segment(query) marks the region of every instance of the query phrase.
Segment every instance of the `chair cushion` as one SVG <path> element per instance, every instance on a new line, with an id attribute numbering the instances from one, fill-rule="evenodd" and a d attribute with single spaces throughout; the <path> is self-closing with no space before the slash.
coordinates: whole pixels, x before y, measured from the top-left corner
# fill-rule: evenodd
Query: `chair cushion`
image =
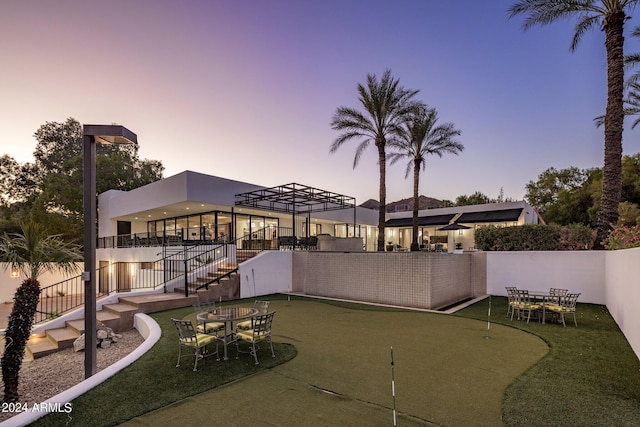
<path id="1" fill-rule="evenodd" d="M 236 334 L 236 336 L 240 339 L 253 343 L 254 341 L 254 334 L 253 330 L 244 330 L 246 331 L 241 331 Z M 258 338 L 260 337 L 255 337 Z"/>
<path id="2" fill-rule="evenodd" d="M 251 329 L 252 325 L 252 324 L 251 320 L 245 320 L 247 321 L 242 321 L 236 324 L 236 328 L 239 329 Z"/>
<path id="3" fill-rule="evenodd" d="M 180 340 L 181 345 L 192 347 L 203 346 L 207 345 L 216 340 L 216 336 L 211 335 L 207 334 L 198 333 L 196 334 L 197 344 L 195 340 L 181 339 Z"/>
<path id="4" fill-rule="evenodd" d="M 224 328 L 224 324 L 223 323 L 213 322 L 205 322 L 207 323 L 202 323 L 197 325 L 196 330 L 199 333 L 209 333 L 218 331 Z"/>

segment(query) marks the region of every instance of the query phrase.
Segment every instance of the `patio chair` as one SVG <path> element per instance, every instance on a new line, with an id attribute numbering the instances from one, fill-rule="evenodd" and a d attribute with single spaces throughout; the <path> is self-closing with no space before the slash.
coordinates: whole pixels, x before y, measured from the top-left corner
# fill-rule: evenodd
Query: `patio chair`
<path id="1" fill-rule="evenodd" d="M 215 322 L 203 321 L 197 320 L 196 331 L 199 333 L 214 334 L 223 329 L 224 329 L 224 323 L 220 322 Z M 196 316 L 200 313 L 213 311 L 215 309 L 215 305 L 214 301 L 209 303 L 197 303 L 193 305 Z"/>
<path id="2" fill-rule="evenodd" d="M 527 290 L 517 290 L 515 296 L 516 294 L 516 299 L 511 314 L 511 320 L 513 320 L 514 313 L 517 311 L 517 319 L 524 319 L 526 312 L 527 323 L 529 323 L 531 317 L 531 313 L 535 312 L 541 308 L 541 305 L 536 303 L 532 302 Z"/>
<path id="3" fill-rule="evenodd" d="M 210 356 L 208 355 L 218 354 L 218 344 L 216 335 L 197 333 L 190 320 L 172 319 L 176 327 L 178 333 L 179 347 L 179 353 L 176 367 L 180 367 L 180 361 L 183 356 L 182 353 L 182 349 L 184 348 L 194 352 L 195 359 L 193 371 L 197 371 L 198 360 L 202 359 L 205 355 Z M 206 347 L 206 346 L 216 341 L 216 351 L 213 353 L 208 353 Z"/>
<path id="4" fill-rule="evenodd" d="M 559 297 L 568 295 L 568 289 L 552 288 L 550 288 L 549 293 L 549 297 L 548 301 L 551 302 L 559 303 Z"/>
<path id="5" fill-rule="evenodd" d="M 517 288 L 515 287 L 505 287 L 505 288 L 507 292 L 508 303 L 507 310 L 507 317 L 509 317 L 514 309 L 514 308 L 516 301 L 516 296 Z"/>
<path id="6" fill-rule="evenodd" d="M 271 338 L 271 328 L 273 319 L 275 312 L 264 314 L 260 314 L 253 319 L 253 329 L 244 331 L 239 331 L 236 336 L 239 339 L 236 341 L 237 351 L 239 355 L 239 346 L 238 341 L 241 340 L 249 343 L 251 346 L 250 354 L 254 356 L 255 364 L 259 364 L 257 353 L 259 349 L 258 343 L 265 341 L 269 343 L 271 349 L 272 357 L 276 358 L 273 348 Z M 240 356 L 236 356 L 237 359 Z"/>
<path id="7" fill-rule="evenodd" d="M 270 303 L 269 301 L 265 301 L 255 300 L 253 308 L 258 310 L 258 314 L 267 314 Z M 253 328 L 252 322 L 253 318 L 248 320 L 242 321 L 236 324 L 236 331 L 241 330 L 249 330 Z"/>
<path id="8" fill-rule="evenodd" d="M 572 315 L 573 317 L 575 326 L 577 327 L 576 311 L 577 299 L 582 294 L 578 293 L 569 293 L 564 296 L 559 296 L 559 303 L 550 303 L 546 305 L 546 310 L 554 314 L 559 315 L 564 327 L 566 327 L 565 318 L 566 315 Z"/>

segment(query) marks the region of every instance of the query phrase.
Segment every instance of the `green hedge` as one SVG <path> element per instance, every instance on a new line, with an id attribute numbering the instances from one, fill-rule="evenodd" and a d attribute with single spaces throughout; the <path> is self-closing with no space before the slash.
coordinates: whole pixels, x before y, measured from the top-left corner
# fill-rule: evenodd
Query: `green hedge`
<path id="1" fill-rule="evenodd" d="M 535 224 L 530 224 L 521 226 L 507 227 L 486 226 L 475 231 L 475 245 L 477 249 L 488 251 L 514 251 L 533 250 L 537 251 L 554 250 L 584 250 L 592 248 L 596 234 L 591 228 L 578 224 L 566 226 Z"/>

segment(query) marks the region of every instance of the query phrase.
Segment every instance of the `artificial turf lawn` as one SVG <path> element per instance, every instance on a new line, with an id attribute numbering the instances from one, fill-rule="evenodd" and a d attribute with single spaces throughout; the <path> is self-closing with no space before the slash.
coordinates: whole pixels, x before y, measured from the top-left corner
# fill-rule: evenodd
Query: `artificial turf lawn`
<path id="1" fill-rule="evenodd" d="M 503 420 L 506 425 L 517 425 L 640 426 L 640 362 L 605 306 L 592 304 L 578 304 L 577 311 L 578 328 L 573 323 L 573 318 L 568 319 L 566 328 L 560 324 L 512 321 L 506 317 L 507 299 L 503 297 L 492 297 L 492 323 L 510 325 L 540 336 L 550 346 L 549 354 L 518 378 L 507 388 L 503 404 Z M 480 319 L 487 318 L 488 298 L 455 314 Z M 527 349 L 513 349 L 514 353 Z"/>
<path id="2" fill-rule="evenodd" d="M 493 338 L 485 339 L 485 322 L 458 318 L 446 315 L 303 299 L 279 300 L 274 298 L 270 308 L 276 310 L 273 328 L 275 341 L 292 343 L 298 351 L 297 357 L 286 363 L 245 379 L 189 398 L 176 404 L 131 420 L 127 425 L 170 425 L 179 420 L 185 425 L 197 425 L 209 422 L 234 425 L 268 424 L 275 425 L 392 425 L 392 411 L 390 349 L 394 347 L 397 415 L 400 425 L 492 425 L 500 422 L 502 397 L 506 386 L 545 354 L 548 348 L 540 338 L 506 327 L 497 327 Z M 509 348 L 527 346 L 531 351 L 513 357 Z"/>
<path id="3" fill-rule="evenodd" d="M 195 374 L 186 359 L 179 370 L 175 368 L 176 344 L 171 316 L 192 316 L 188 309 L 155 315 L 163 330 L 163 339 L 148 354 L 107 382 L 74 401 L 73 421 L 68 425 L 113 425 L 131 417 L 130 425 L 266 424 L 284 425 L 391 425 L 392 419 L 390 348 L 394 348 L 397 410 L 399 425 L 584 425 L 639 425 L 638 392 L 639 361 L 604 307 L 585 304 L 578 305 L 579 327 L 509 321 L 505 316 L 507 299 L 494 297 L 491 328 L 487 334 L 487 299 L 452 316 L 333 302 L 271 296 L 272 308 L 277 311 L 274 321 L 274 340 L 278 357 L 284 352 L 299 353 L 292 360 L 214 389 L 219 380 L 226 379 L 232 363 L 205 359 Z M 259 355 L 262 369 L 272 360 L 267 349 Z M 167 394 L 178 403 L 164 407 L 158 400 Z M 66 417 L 55 419 L 48 415 L 47 425 L 67 424 Z M 199 384 L 203 377 L 209 390 L 199 393 L 192 383 Z M 115 421 L 109 417 L 112 411 L 125 413 Z M 247 356 L 239 359 L 253 367 L 252 359 Z M 525 334 L 512 326 L 533 332 Z M 248 305 L 251 301 L 239 301 L 238 305 Z"/>

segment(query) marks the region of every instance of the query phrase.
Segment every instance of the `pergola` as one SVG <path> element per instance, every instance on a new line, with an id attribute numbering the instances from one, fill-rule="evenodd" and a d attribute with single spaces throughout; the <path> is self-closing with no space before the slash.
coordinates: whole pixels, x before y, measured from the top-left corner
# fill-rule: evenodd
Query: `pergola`
<path id="1" fill-rule="evenodd" d="M 295 183 L 294 183 L 242 193 L 235 195 L 236 199 L 235 206 L 292 214 L 293 234 L 295 238 L 295 215 L 306 214 L 308 219 L 306 233 L 308 238 L 308 229 L 311 213 L 348 209 L 353 209 L 353 224 L 355 230 L 356 220 L 356 206 L 355 198 Z"/>

